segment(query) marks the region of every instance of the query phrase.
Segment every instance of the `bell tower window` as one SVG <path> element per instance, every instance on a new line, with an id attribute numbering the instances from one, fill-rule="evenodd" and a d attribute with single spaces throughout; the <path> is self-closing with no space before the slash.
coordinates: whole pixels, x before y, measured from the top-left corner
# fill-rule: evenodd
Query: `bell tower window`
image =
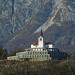
<path id="1" fill-rule="evenodd" d="M 42 41 L 42 38 L 40 38 L 40 41 Z"/>

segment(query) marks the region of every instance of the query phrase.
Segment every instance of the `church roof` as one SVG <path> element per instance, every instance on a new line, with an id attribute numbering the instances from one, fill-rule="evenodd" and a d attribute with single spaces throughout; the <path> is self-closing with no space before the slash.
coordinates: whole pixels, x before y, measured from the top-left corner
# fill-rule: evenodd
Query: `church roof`
<path id="1" fill-rule="evenodd" d="M 51 42 L 45 42 L 45 45 L 52 44 L 54 43 Z"/>
<path id="2" fill-rule="evenodd" d="M 38 45 L 38 40 L 35 40 L 31 43 L 34 45 Z"/>
<path id="3" fill-rule="evenodd" d="M 43 32 L 41 28 L 41 32 L 40 36 L 44 37 L 43 36 Z"/>

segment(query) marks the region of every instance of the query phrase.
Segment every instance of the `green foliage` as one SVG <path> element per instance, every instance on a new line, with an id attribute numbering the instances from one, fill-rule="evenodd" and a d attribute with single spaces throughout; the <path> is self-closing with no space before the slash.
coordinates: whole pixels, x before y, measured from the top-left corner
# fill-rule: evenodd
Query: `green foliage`
<path id="1" fill-rule="evenodd" d="M 0 60 L 8 58 L 7 57 L 7 50 L 6 49 L 0 48 Z"/>
<path id="2" fill-rule="evenodd" d="M 20 61 L 1 61 L 0 64 L 0 75 L 75 75 L 75 61 L 50 61 L 36 62 L 32 62 L 28 61 L 30 62 Z"/>
<path id="3" fill-rule="evenodd" d="M 75 52 L 72 52 L 71 55 L 71 60 L 75 60 Z"/>

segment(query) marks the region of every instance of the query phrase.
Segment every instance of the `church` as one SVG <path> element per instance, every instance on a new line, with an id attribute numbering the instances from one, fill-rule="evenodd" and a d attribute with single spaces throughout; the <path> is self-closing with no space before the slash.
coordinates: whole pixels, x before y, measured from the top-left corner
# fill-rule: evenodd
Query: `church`
<path id="1" fill-rule="evenodd" d="M 35 41 L 31 44 L 31 48 L 53 48 L 53 44 L 52 44 L 48 42 L 49 43 L 44 43 L 44 39 L 42 30 L 41 28 L 41 33 L 37 40 Z"/>
<path id="2" fill-rule="evenodd" d="M 65 58 L 64 52 L 59 51 L 58 49 L 54 47 L 54 45 L 48 42 L 49 43 L 45 43 L 44 40 L 42 29 L 41 30 L 40 35 L 36 41 L 32 42 L 31 47 L 32 48 L 24 49 L 24 52 L 20 52 L 16 53 L 16 55 L 15 56 L 11 56 L 7 57 L 7 60 L 22 60 L 25 61 L 23 60 L 36 61 L 43 61 L 55 59 L 61 59 Z"/>

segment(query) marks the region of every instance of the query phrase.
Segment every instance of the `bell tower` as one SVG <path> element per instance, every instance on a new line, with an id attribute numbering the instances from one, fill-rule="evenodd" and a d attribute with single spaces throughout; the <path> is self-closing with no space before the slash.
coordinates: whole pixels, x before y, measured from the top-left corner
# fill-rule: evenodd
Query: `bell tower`
<path id="1" fill-rule="evenodd" d="M 42 29 L 41 28 L 41 32 L 40 35 L 38 39 L 38 46 L 39 48 L 43 48 L 44 46 L 44 42 Z"/>

